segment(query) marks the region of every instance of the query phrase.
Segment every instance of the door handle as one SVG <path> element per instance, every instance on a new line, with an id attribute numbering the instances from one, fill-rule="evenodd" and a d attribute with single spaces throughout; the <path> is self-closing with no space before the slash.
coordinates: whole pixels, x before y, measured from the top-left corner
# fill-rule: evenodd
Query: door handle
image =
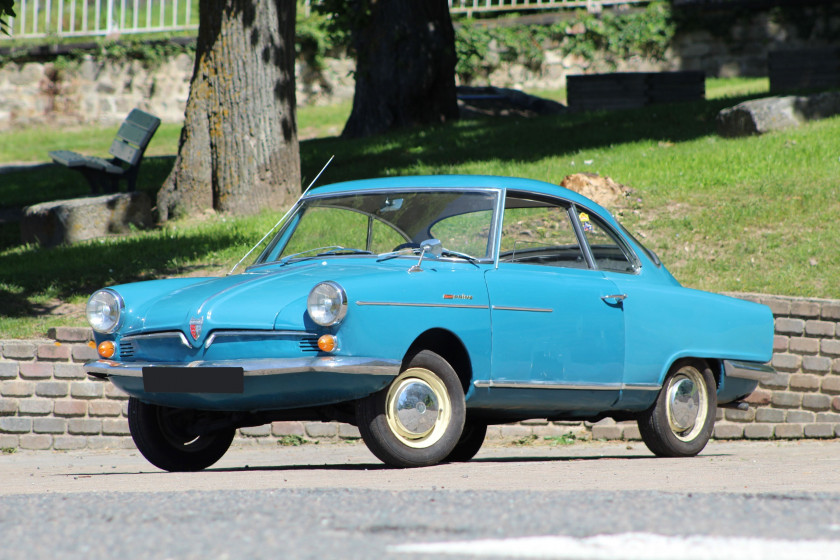
<path id="1" fill-rule="evenodd" d="M 615 300 L 615 303 L 620 303 L 628 297 L 627 294 L 614 294 L 610 295 L 606 295 L 601 297 L 602 300 L 610 304 L 609 300 Z"/>

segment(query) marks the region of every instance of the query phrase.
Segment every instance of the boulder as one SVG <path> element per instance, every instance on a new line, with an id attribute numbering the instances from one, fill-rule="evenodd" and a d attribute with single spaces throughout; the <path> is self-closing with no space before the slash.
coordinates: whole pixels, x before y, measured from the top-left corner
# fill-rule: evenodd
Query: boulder
<path id="1" fill-rule="evenodd" d="M 614 208 L 622 206 L 624 201 L 632 191 L 629 187 L 618 183 L 608 176 L 603 177 L 595 173 L 577 173 L 565 177 L 559 185 L 563 187 L 578 193 L 607 208 Z"/>
<path id="2" fill-rule="evenodd" d="M 129 192 L 93 197 L 47 202 L 25 208 L 21 222 L 21 238 L 24 243 L 38 243 L 45 246 L 54 246 L 62 244 L 69 244 L 114 234 L 130 232 L 132 226 L 142 228 L 151 226 L 153 222 L 149 197 L 144 192 Z"/>
<path id="3" fill-rule="evenodd" d="M 718 133 L 722 136 L 736 137 L 760 134 L 772 131 L 796 127 L 807 121 L 823 119 L 840 113 L 840 92 L 834 91 L 807 96 L 791 96 L 771 97 L 747 101 L 730 108 L 722 110 L 717 116 L 716 121 Z"/>
<path id="4" fill-rule="evenodd" d="M 551 115 L 566 112 L 566 107 L 562 104 L 555 101 L 534 96 L 515 89 L 488 86 L 484 87 L 477 87 L 461 86 L 456 88 L 460 114 L 463 119 L 478 116 L 503 116 L 534 117 L 540 115 Z"/>

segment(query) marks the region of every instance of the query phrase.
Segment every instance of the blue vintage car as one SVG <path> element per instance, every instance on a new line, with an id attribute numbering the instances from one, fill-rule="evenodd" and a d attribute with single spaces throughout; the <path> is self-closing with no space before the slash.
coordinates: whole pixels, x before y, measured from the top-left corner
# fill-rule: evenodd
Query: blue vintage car
<path id="1" fill-rule="evenodd" d="M 576 193 L 551 184 L 516 178 L 476 176 L 430 176 L 374 179 L 323 186 L 304 193 L 257 259 L 241 273 L 215 278 L 175 278 L 102 288 L 91 296 L 86 310 L 102 358 L 85 365 L 90 376 L 108 379 L 130 395 L 127 420 L 136 446 L 151 463 L 167 471 L 198 470 L 210 466 L 226 452 L 237 428 L 284 420 L 336 420 L 357 425 L 368 448 L 389 466 L 411 467 L 471 459 L 482 445 L 488 425 L 537 418 L 556 420 L 636 419 L 645 443 L 658 456 L 693 456 L 701 451 L 712 434 L 717 406 L 740 406 L 770 369 L 774 319 L 766 306 L 681 287 L 652 251 L 645 248 L 603 208 Z"/>

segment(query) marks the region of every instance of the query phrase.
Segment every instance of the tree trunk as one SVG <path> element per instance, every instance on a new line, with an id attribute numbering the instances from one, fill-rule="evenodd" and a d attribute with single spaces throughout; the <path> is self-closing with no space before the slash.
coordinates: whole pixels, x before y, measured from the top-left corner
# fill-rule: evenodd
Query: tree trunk
<path id="1" fill-rule="evenodd" d="M 158 215 L 161 220 L 210 208 L 235 214 L 251 214 L 267 208 L 279 209 L 299 195 L 300 173 L 299 151 L 295 118 L 294 33 L 296 2 L 289 0 L 200 0 L 200 18 L 196 57 L 177 158 L 173 169 L 158 194 Z"/>
<path id="2" fill-rule="evenodd" d="M 454 32 L 446 0 L 370 0 L 370 17 L 361 28 L 353 30 L 353 43 L 357 56 L 356 79 L 352 113 L 341 136 L 347 137 L 366 136 L 409 125 L 437 123 L 458 118 L 455 84 L 456 55 L 454 45 Z"/>

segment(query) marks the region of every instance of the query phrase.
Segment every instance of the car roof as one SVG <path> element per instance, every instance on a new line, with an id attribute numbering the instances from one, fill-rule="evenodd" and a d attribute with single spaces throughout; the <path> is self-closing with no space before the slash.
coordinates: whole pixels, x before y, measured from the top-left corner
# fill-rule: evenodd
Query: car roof
<path id="1" fill-rule="evenodd" d="M 562 198 L 597 211 L 601 215 L 614 219 L 610 212 L 590 199 L 563 187 L 542 181 L 513 177 L 481 175 L 426 175 L 422 176 L 400 176 L 349 181 L 313 187 L 308 196 L 315 196 L 355 191 L 424 188 L 455 188 L 469 190 L 505 189 L 525 191 Z"/>

